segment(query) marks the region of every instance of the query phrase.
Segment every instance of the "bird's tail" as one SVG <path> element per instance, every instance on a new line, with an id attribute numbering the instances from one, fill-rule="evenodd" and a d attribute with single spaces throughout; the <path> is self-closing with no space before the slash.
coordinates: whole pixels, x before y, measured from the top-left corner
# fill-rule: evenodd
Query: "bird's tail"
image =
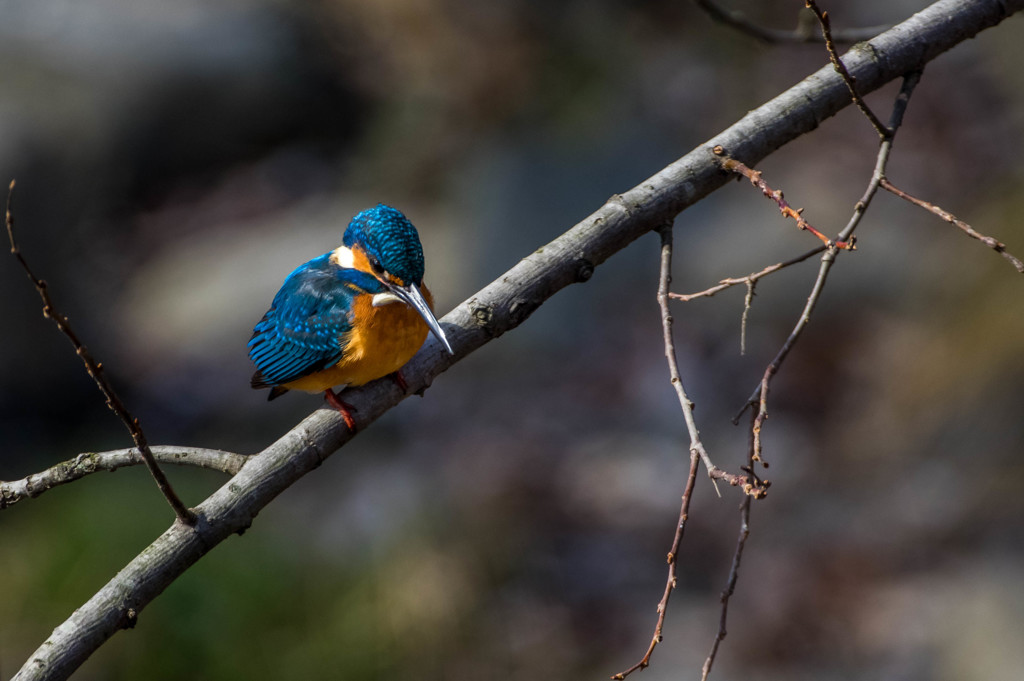
<path id="1" fill-rule="evenodd" d="M 256 371 L 252 377 L 251 382 L 251 388 L 256 389 L 271 388 L 268 397 L 268 401 L 272 400 L 284 394 L 289 389 L 282 386 L 269 383 L 265 378 L 260 371 Z"/>

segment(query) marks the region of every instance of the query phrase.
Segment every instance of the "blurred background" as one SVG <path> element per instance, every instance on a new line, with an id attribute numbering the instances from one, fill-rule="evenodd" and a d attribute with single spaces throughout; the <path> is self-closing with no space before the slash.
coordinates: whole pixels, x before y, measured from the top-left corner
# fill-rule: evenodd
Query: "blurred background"
<path id="1" fill-rule="evenodd" d="M 286 274 L 298 264 L 336 246 L 351 215 L 381 200 L 400 208 L 419 226 L 429 281 L 442 314 L 573 224 L 827 62 L 821 45 L 767 46 L 714 23 L 690 2 L 394 0 L 177 0 L 3 0 L 0 4 L 0 180 L 18 179 L 14 205 L 20 246 L 155 442 L 258 452 L 323 402 L 297 393 L 270 404 L 250 387 L 245 342 Z M 650 641 L 688 463 L 686 431 L 665 369 L 655 297 L 659 243 L 649 235 L 599 268 L 589 283 L 562 291 L 521 327 L 453 367 L 420 399 L 407 400 L 264 510 L 250 531 L 215 548 L 88 661 L 75 679 L 466 679 L 605 678 L 636 663 Z M 859 251 L 841 257 L 810 327 L 774 384 L 765 439 L 771 494 L 754 505 L 750 539 L 713 679 L 1017 679 L 1024 662 L 1024 495 L 1024 300 L 1021 277 L 998 255 L 921 210 L 879 194 L 860 230 Z M 914 96 L 888 170 L 895 185 L 938 203 L 1023 257 L 1024 21 L 1018 16 L 932 62 Z M 9 678 L 57 625 L 168 526 L 172 516 L 142 468 L 91 477 L 0 512 L 0 678 Z M 85 452 L 131 444 L 12 258 L 0 257 L 0 479 L 14 480 Z M 798 317 L 818 267 L 814 259 L 761 282 L 750 318 L 746 356 L 739 355 L 743 287 L 674 308 L 680 357 L 705 442 L 717 464 L 735 471 L 744 459 L 746 434 L 729 423 Z M 665 632 L 644 680 L 696 678 L 711 643 L 738 527 L 739 494 L 698 480 Z M 690 293 L 803 252 L 816 244 L 748 186 L 735 182 L 678 217 L 674 291 Z M 868 124 L 851 108 L 760 164 L 768 181 L 828 234 L 845 224 L 871 173 L 878 141 Z M 924 0 L 825 2 L 837 28 L 899 22 L 928 4 Z M 795 26 L 798 1 L 729 0 L 767 27 Z M 197 503 L 227 480 L 220 473 L 174 468 L 171 479 L 187 502 Z M 867 98 L 887 118 L 896 84 Z"/>

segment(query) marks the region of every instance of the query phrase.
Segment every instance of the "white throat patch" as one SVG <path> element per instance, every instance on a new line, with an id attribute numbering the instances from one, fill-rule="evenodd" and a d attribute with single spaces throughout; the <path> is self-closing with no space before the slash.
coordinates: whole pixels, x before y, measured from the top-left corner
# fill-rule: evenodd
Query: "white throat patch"
<path id="1" fill-rule="evenodd" d="M 342 268 L 354 268 L 354 254 L 351 249 L 343 245 L 333 251 L 330 259 Z"/>
<path id="2" fill-rule="evenodd" d="M 401 298 L 390 292 L 383 292 L 374 295 L 372 299 L 372 307 L 379 307 L 398 302 L 403 302 Z"/>

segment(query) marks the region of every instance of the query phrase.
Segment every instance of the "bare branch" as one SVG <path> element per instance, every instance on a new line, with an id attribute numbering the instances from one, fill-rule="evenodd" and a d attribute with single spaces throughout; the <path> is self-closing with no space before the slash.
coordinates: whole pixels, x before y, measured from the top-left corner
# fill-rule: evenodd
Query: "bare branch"
<path id="1" fill-rule="evenodd" d="M 793 219 L 797 222 L 798 229 L 808 231 L 822 241 L 826 248 L 836 248 L 844 250 L 856 250 L 855 243 L 852 239 L 848 241 L 838 240 L 834 241 L 808 223 L 802 216 L 803 209 L 793 209 L 785 200 L 782 190 L 772 190 L 763 179 L 763 174 L 759 171 L 754 171 L 741 162 L 729 157 L 725 149 L 717 145 L 712 152 L 721 158 L 721 164 L 724 169 L 746 177 L 752 185 L 760 189 L 764 196 L 772 200 L 777 204 L 782 215 Z"/>
<path id="2" fill-rule="evenodd" d="M 463 357 L 525 321 L 545 300 L 570 284 L 588 280 L 595 267 L 639 237 L 660 226 L 728 181 L 709 149 L 717 145 L 730 149 L 734 157 L 753 165 L 788 142 L 818 127 L 822 121 L 850 103 L 847 88 L 829 65 L 751 113 L 724 132 L 622 195 L 613 196 L 603 207 L 546 246 L 534 252 L 443 318 L 443 326 L 457 356 L 451 357 L 432 339 L 402 371 L 411 392 L 425 390 L 433 379 Z M 181 574 L 224 539 L 247 528 L 261 509 L 354 436 L 334 409 L 315 411 L 271 446 L 251 457 L 234 478 L 195 508 L 199 522 L 191 528 L 176 522 L 52 632 L 14 678 L 18 681 L 67 679 L 89 656 L 120 629 L 134 624 L 142 610 Z M 1024 0 L 941 0 L 865 46 L 856 46 L 844 57 L 847 68 L 857 76 L 861 91 L 868 92 L 923 65 L 938 55 L 1024 7 Z M 355 406 L 357 427 L 364 428 L 405 397 L 392 380 L 384 379 L 346 393 L 346 400 Z"/>
<path id="3" fill-rule="evenodd" d="M 1005 245 L 992 237 L 986 236 L 977 232 L 966 223 L 960 220 L 954 215 L 935 205 L 917 198 L 896 187 L 886 178 L 882 178 L 880 184 L 882 188 L 907 201 L 932 213 L 947 222 L 957 227 L 968 236 L 977 240 L 994 250 L 1010 262 L 1018 272 L 1024 273 L 1024 262 L 1005 250 Z"/>
<path id="4" fill-rule="evenodd" d="M 694 404 L 687 396 L 679 371 L 672 330 L 673 321 L 668 305 L 668 289 L 671 279 L 672 236 L 671 222 L 661 228 L 661 261 L 659 283 L 657 298 L 661 314 L 665 354 L 669 368 L 670 381 L 678 397 L 690 438 L 690 451 L 698 454 L 705 465 L 712 480 L 722 479 L 734 486 L 741 485 L 746 493 L 759 497 L 764 495 L 764 489 L 757 484 L 758 481 L 726 472 L 718 468 L 711 460 L 700 438 L 693 413 Z"/>
<path id="5" fill-rule="evenodd" d="M 735 591 L 740 566 L 746 541 L 749 535 L 749 523 L 752 497 L 746 496 L 741 504 L 740 509 L 740 526 L 733 558 L 725 589 L 721 592 L 720 599 L 722 604 L 718 631 L 714 639 L 711 649 L 702 669 L 702 681 L 706 681 L 709 675 L 720 646 L 727 634 L 726 628 L 729 602 Z"/>
<path id="6" fill-rule="evenodd" d="M 880 141 L 874 169 L 865 192 L 855 205 L 853 215 L 840 233 L 840 238 L 846 238 L 852 235 L 859 224 L 885 176 L 885 170 L 892 148 L 894 138 L 901 125 L 910 99 L 922 76 L 922 70 L 918 69 L 907 73 L 903 78 L 900 90 L 895 99 L 889 123 L 887 129 L 891 132 L 888 136 Z"/>
<path id="7" fill-rule="evenodd" d="M 749 535 L 749 526 L 752 497 L 746 496 L 740 506 L 740 526 L 735 550 L 725 588 L 720 595 L 721 607 L 718 631 L 714 639 L 710 652 L 703 665 L 701 681 L 707 680 L 721 644 L 727 635 L 726 629 L 729 601 L 735 591 L 744 548 Z M 754 442 L 751 434 L 748 456 L 747 468 L 752 474 L 754 467 Z"/>
<path id="8" fill-rule="evenodd" d="M 663 627 L 667 611 L 668 602 L 672 592 L 677 587 L 676 570 L 677 558 L 689 512 L 690 503 L 700 461 L 698 452 L 691 448 L 690 467 L 682 499 L 680 514 L 671 548 L 667 555 L 668 575 L 663 595 L 657 606 L 657 619 L 654 634 L 647 650 L 642 659 L 630 668 L 611 677 L 613 679 L 621 680 L 635 671 L 641 670 L 649 666 L 651 656 L 656 646 L 661 642 Z"/>
<path id="9" fill-rule="evenodd" d="M 852 238 L 853 233 L 880 185 L 885 186 L 884 171 L 891 149 L 893 137 L 900 126 L 910 97 L 920 78 L 919 70 L 905 77 L 895 103 L 889 127 L 891 133 L 882 140 L 871 180 L 865 193 L 855 207 L 853 216 L 841 234 L 841 238 Z M 740 527 L 731 567 L 725 588 L 721 595 L 721 607 L 718 631 L 713 641 L 711 649 L 702 669 L 702 681 L 707 681 L 721 644 L 727 635 L 727 622 L 729 602 L 735 590 L 744 549 L 749 533 L 751 497 L 747 496 L 743 500 L 740 510 Z M 760 430 L 767 412 L 760 410 L 751 414 L 751 436 L 747 470 L 753 475 L 754 462 L 761 459 L 760 442 Z M 767 387 L 763 379 L 761 389 L 762 407 L 767 397 Z M 749 308 L 749 300 L 754 282 L 748 281 L 748 293 L 745 311 Z M 823 285 L 824 277 L 820 274 L 817 283 Z M 796 339 L 791 335 L 787 342 Z"/>
<path id="10" fill-rule="evenodd" d="M 789 336 L 765 371 L 760 384 L 751 396 L 749 401 L 734 418 L 734 424 L 749 404 L 758 404 L 758 410 L 752 426 L 753 438 L 753 461 L 762 461 L 761 429 L 768 415 L 767 401 L 772 379 L 806 327 L 823 289 L 830 270 L 839 251 L 835 248 L 828 248 L 823 255 L 817 278 L 799 319 Z M 873 173 L 865 193 L 857 203 L 850 220 L 835 241 L 849 241 L 882 182 L 895 135 L 901 124 L 910 97 L 920 79 L 921 73 L 918 69 L 904 77 L 901 89 L 895 101 L 889 126 L 890 134 L 882 138 Z"/>
<path id="11" fill-rule="evenodd" d="M 721 279 L 718 285 L 693 294 L 684 294 L 668 293 L 671 299 L 687 302 L 700 297 L 710 297 L 723 290 L 741 284 L 752 285 L 762 278 L 777 271 L 801 262 L 825 250 L 826 245 L 821 245 L 805 253 L 792 259 L 769 266 L 757 272 L 743 277 Z"/>
<path id="12" fill-rule="evenodd" d="M 40 472 L 15 481 L 0 481 L 0 510 L 13 505 L 23 499 L 36 497 L 53 488 L 82 478 L 92 473 L 103 471 L 110 471 L 146 463 L 138 450 L 133 448 L 97 453 L 84 453 Z M 223 472 L 232 475 L 236 474 L 248 458 L 244 455 L 224 451 L 189 447 L 167 446 L 152 446 L 150 450 L 157 462 L 200 467 Z"/>
<path id="13" fill-rule="evenodd" d="M 855 78 L 850 73 L 840 58 L 832 36 L 830 22 L 827 12 L 822 11 L 817 5 L 815 0 L 806 0 L 806 7 L 812 11 L 819 21 L 827 50 L 831 61 L 836 71 L 841 75 L 849 90 L 855 104 L 868 119 L 879 135 L 883 140 L 891 137 L 893 131 L 885 126 L 868 106 L 857 91 Z"/>
<path id="14" fill-rule="evenodd" d="M 749 314 L 755 294 L 756 281 L 752 280 L 747 280 L 746 285 L 747 290 L 744 300 L 744 305 L 741 317 L 741 332 L 740 355 L 746 355 L 746 347 L 747 327 Z"/>
<path id="15" fill-rule="evenodd" d="M 57 310 L 50 295 L 47 283 L 36 276 L 18 248 L 14 234 L 14 223 L 11 205 L 16 182 L 12 180 L 9 186 L 5 214 L 5 221 L 12 254 L 18 261 L 42 299 L 44 317 L 51 319 L 72 344 L 82 361 L 87 372 L 93 379 L 105 397 L 107 405 L 124 423 L 141 454 L 148 469 L 179 521 L 191 526 L 195 521 L 195 516 L 183 503 L 177 495 L 151 452 L 139 420 L 131 415 L 106 377 L 101 363 L 96 362 L 74 331 L 67 317 Z"/>
<path id="16" fill-rule="evenodd" d="M 754 38 L 770 44 L 781 43 L 802 43 L 823 42 L 824 38 L 815 33 L 810 22 L 804 21 L 802 12 L 798 19 L 796 28 L 789 31 L 764 27 L 749 21 L 742 12 L 724 9 L 712 0 L 695 0 L 697 6 L 705 11 L 712 19 Z M 887 24 L 869 27 L 855 28 L 833 31 L 833 39 L 837 42 L 851 43 L 867 40 L 890 28 Z"/>
<path id="17" fill-rule="evenodd" d="M 668 223 L 660 228 L 661 240 L 661 250 L 659 283 L 657 297 L 661 317 L 665 354 L 669 368 L 670 381 L 678 396 L 690 436 L 690 470 L 683 495 L 679 520 L 672 545 L 667 557 L 669 567 L 666 586 L 657 608 L 658 615 L 653 636 L 648 648 L 640 661 L 628 669 L 613 676 L 612 679 L 623 679 L 630 674 L 648 667 L 655 647 L 660 643 L 669 599 L 676 585 L 676 561 L 685 528 L 697 470 L 700 460 L 704 461 L 710 476 L 715 472 L 717 477 L 728 480 L 732 485 L 743 485 L 745 496 L 759 498 L 764 496 L 770 483 L 759 481 L 753 474 L 748 478 L 726 473 L 712 463 L 700 439 L 693 414 L 693 404 L 687 396 L 679 372 L 672 330 L 673 322 L 668 305 L 668 289 L 671 281 L 672 237 L 672 224 Z"/>

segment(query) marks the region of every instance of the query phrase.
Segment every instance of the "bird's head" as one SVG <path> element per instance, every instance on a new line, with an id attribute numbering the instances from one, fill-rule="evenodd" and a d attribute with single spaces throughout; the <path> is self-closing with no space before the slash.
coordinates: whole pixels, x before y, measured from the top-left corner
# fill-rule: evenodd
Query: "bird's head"
<path id="1" fill-rule="evenodd" d="M 354 252 L 359 269 L 369 272 L 382 281 L 386 280 L 400 286 L 411 284 L 421 286 L 424 274 L 424 260 L 422 248 L 416 229 L 401 211 L 382 204 L 361 212 L 354 217 L 344 233 L 343 244 Z M 367 262 L 361 262 L 360 254 Z"/>
<path id="2" fill-rule="evenodd" d="M 382 203 L 361 212 L 352 219 L 343 236 L 343 245 L 332 253 L 332 261 L 344 268 L 353 268 L 371 276 L 382 285 L 383 291 L 374 296 L 374 306 L 398 302 L 406 304 L 416 310 L 450 354 L 454 353 L 433 313 L 420 291 L 424 275 L 424 259 L 421 243 L 416 229 L 403 213 Z"/>

